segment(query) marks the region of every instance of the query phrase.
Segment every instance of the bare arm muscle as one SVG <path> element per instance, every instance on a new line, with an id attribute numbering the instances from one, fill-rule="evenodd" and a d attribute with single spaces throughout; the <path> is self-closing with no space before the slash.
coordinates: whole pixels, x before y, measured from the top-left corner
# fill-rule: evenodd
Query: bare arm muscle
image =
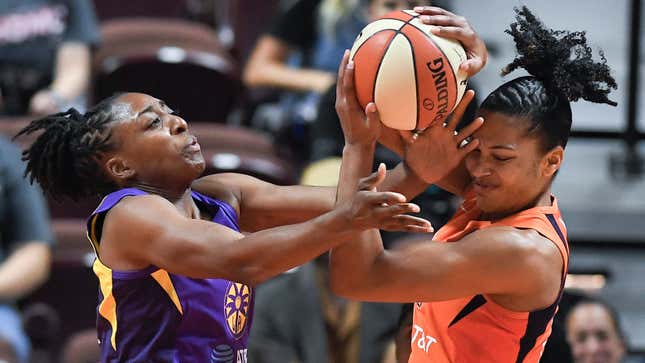
<path id="1" fill-rule="evenodd" d="M 172 272 L 196 278 L 224 278 L 254 285 L 290 268 L 298 265 L 322 253 L 333 245 L 333 240 L 341 240 L 343 227 L 334 214 L 328 213 L 309 222 L 265 230 L 245 236 L 224 226 L 206 221 L 190 219 L 181 215 L 171 203 L 160 197 L 151 195 L 125 198 L 108 213 L 103 228 L 100 253 L 102 261 L 117 269 L 136 269 L 154 265 Z"/>
<path id="2" fill-rule="evenodd" d="M 425 241 L 397 250 L 383 250 L 366 272 L 349 280 L 352 286 L 344 286 L 339 293 L 355 299 L 382 301 L 439 301 L 480 294 L 487 294 L 495 296 L 513 296 L 521 298 L 529 296 L 539 306 L 554 301 L 558 293 L 563 261 L 556 246 L 532 230 L 523 231 L 508 227 L 493 227 L 472 233 L 460 241 L 449 243 L 442 243 Z"/>

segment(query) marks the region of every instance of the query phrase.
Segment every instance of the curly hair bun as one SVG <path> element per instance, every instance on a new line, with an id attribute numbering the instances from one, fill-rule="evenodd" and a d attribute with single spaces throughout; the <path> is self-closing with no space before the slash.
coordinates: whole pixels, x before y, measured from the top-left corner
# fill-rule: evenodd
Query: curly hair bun
<path id="1" fill-rule="evenodd" d="M 581 98 L 594 103 L 604 103 L 616 107 L 617 103 L 608 99 L 608 94 L 618 86 L 610 73 L 610 69 L 602 51 L 600 51 L 600 62 L 594 61 L 592 51 L 587 42 L 585 31 L 574 32 L 548 29 L 531 12 L 527 6 L 520 8 L 515 8 L 516 19 L 505 32 L 512 36 L 516 45 L 518 56 L 501 71 L 503 76 L 519 68 L 523 68 L 543 83 L 546 87 L 554 90 L 570 101 L 576 101 Z"/>

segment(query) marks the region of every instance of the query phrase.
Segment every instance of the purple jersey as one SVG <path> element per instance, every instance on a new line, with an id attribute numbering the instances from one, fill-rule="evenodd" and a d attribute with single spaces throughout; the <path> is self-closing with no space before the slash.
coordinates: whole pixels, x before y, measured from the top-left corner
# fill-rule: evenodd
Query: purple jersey
<path id="1" fill-rule="evenodd" d="M 252 289 L 243 284 L 221 279 L 196 279 L 171 273 L 152 265 L 142 270 L 126 271 L 112 270 L 96 258 L 93 269 L 100 281 L 99 302 L 97 310 L 97 328 L 102 362 L 179 362 L 246 363 L 246 348 L 253 312 Z M 107 195 L 88 220 L 88 237 L 97 251 L 104 219 L 108 211 L 124 197 L 147 194 L 139 189 L 127 188 Z M 214 222 L 239 231 L 236 213 L 231 205 L 193 191 L 192 196 L 200 209 L 211 212 Z"/>

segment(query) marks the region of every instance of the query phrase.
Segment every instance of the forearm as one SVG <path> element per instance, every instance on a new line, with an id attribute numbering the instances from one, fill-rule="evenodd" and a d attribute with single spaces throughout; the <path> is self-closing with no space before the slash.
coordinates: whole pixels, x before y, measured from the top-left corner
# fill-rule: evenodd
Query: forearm
<path id="1" fill-rule="evenodd" d="M 383 252 L 383 246 L 378 230 L 374 229 L 359 233 L 354 233 L 349 241 L 332 249 L 330 253 L 330 279 L 332 291 L 340 295 L 344 295 L 355 286 L 361 284 L 370 271 L 377 256 Z M 354 147 L 346 145 L 343 151 L 343 157 L 337 194 L 339 202 L 343 202 L 349 198 L 357 191 L 359 178 L 363 177 L 369 174 L 373 156 L 373 147 Z"/>
<path id="2" fill-rule="evenodd" d="M 351 200 L 352 196 L 358 191 L 359 179 L 371 174 L 375 144 L 367 145 L 344 145 L 342 161 L 339 177 L 339 182 L 337 186 L 336 199 L 336 204 L 342 203 Z"/>
<path id="3" fill-rule="evenodd" d="M 295 68 L 287 65 L 287 58 L 292 50 L 289 44 L 280 39 L 270 35 L 264 35 L 258 41 L 245 68 L 243 76 L 244 83 L 248 86 L 253 87 L 264 86 L 284 88 L 293 90 L 304 91 L 315 91 L 321 93 L 325 91 L 333 84 L 335 78 L 332 73 L 310 69 Z"/>
<path id="4" fill-rule="evenodd" d="M 183 247 L 169 253 L 166 257 L 175 261 L 175 272 L 196 278 L 223 278 L 248 284 L 253 286 L 281 273 L 304 263 L 316 257 L 349 238 L 350 222 L 338 209 L 306 222 L 267 229 L 244 236 L 239 235 L 224 244 L 220 243 L 215 247 L 212 242 L 213 236 L 218 234 L 221 239 L 221 228 L 206 228 L 198 235 L 189 236 L 190 240 L 180 243 Z"/>
<path id="5" fill-rule="evenodd" d="M 240 220 L 240 226 L 245 231 L 252 232 L 283 225 L 301 223 L 333 210 L 336 197 L 336 187 L 290 186 L 286 187 L 278 186 L 273 186 L 267 192 L 254 193 L 255 197 L 243 198 L 241 208 L 244 211 Z"/>
<path id="6" fill-rule="evenodd" d="M 248 71 L 245 77 L 246 83 L 250 86 L 261 86 L 282 88 L 297 91 L 313 91 L 321 93 L 325 91 L 333 82 L 334 78 L 332 74 L 324 71 L 291 67 L 283 63 L 275 62 L 268 62 L 270 63 L 256 64 L 252 65 L 253 69 Z"/>
<path id="7" fill-rule="evenodd" d="M 386 177 L 382 184 L 377 188 L 381 191 L 391 191 L 403 194 L 407 200 L 411 200 L 423 192 L 430 185 L 418 177 L 412 170 L 407 167 L 404 162 L 400 162 L 395 168 L 388 172 Z"/>
<path id="8" fill-rule="evenodd" d="M 66 100 L 71 100 L 79 96 L 85 92 L 88 86 L 90 75 L 90 51 L 87 45 L 80 43 L 64 43 L 57 52 L 54 79 L 50 87 L 55 92 Z"/>
<path id="9" fill-rule="evenodd" d="M 51 252 L 49 246 L 41 242 L 36 241 L 27 243 L 12 253 L 0 266 L 0 300 L 7 301 L 13 301 L 22 297 L 29 293 L 41 285 L 49 276 L 51 260 Z"/>
<path id="10" fill-rule="evenodd" d="M 257 199 L 244 198 L 247 204 L 241 207 L 245 210 L 243 223 L 245 231 L 255 231 L 286 224 L 300 223 L 332 210 L 336 199 L 337 187 L 287 186 L 289 187 L 274 187 L 276 190 L 259 193 Z M 378 187 L 378 191 L 393 191 L 405 195 L 407 200 L 411 200 L 425 190 L 429 185 L 422 180 L 402 162 L 392 170 L 388 172 L 384 181 Z M 358 188 L 358 179 L 371 172 L 371 165 L 359 160 L 348 160 L 342 162 L 347 166 L 341 177 L 354 180 L 343 186 L 344 196 L 341 200 L 348 200 Z M 365 156 L 371 159 L 372 155 L 365 151 Z M 271 213 L 266 212 L 269 205 Z M 351 176 L 350 172 L 356 174 Z"/>

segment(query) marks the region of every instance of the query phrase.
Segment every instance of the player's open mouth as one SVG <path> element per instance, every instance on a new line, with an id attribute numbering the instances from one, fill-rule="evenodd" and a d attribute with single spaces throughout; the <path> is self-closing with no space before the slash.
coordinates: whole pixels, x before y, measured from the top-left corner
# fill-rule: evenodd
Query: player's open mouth
<path id="1" fill-rule="evenodd" d="M 185 147 L 184 149 L 189 152 L 196 152 L 201 151 L 201 149 L 200 145 L 197 141 L 197 138 L 193 136 L 191 136 L 188 143 Z"/>

